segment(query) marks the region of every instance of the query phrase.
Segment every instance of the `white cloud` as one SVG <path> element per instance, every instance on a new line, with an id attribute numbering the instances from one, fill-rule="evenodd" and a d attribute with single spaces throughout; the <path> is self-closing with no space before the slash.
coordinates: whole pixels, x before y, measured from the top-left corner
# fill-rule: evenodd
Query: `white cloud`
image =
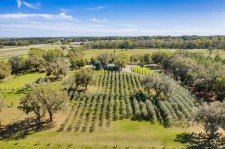
<path id="1" fill-rule="evenodd" d="M 97 23 L 107 23 L 109 21 L 105 19 L 99 20 L 101 19 L 97 19 L 94 17 L 93 16 L 90 20 Z"/>
<path id="2" fill-rule="evenodd" d="M 75 21 L 76 19 L 76 18 L 70 15 L 65 14 L 67 13 L 53 14 L 30 14 L 20 13 L 17 13 L 13 14 L 0 14 L 0 19 L 10 20 L 13 19 L 22 20 L 20 21 L 25 20 L 44 20 L 42 19 L 49 21 L 54 20 L 52 21 L 57 20 L 66 20 Z"/>
<path id="3" fill-rule="evenodd" d="M 40 8 L 36 5 L 31 4 L 24 1 L 22 3 L 26 6 L 32 9 L 38 9 Z"/>
<path id="4" fill-rule="evenodd" d="M 17 0 L 18 8 L 21 8 L 22 5 L 24 5 L 29 8 L 32 9 L 39 9 L 40 8 L 40 4 L 39 3 L 33 4 L 29 3 L 25 1 L 19 0 Z"/>
<path id="5" fill-rule="evenodd" d="M 22 4 L 21 0 L 17 0 L 18 8 L 20 8 Z"/>
<path id="6" fill-rule="evenodd" d="M 222 15 L 225 15 L 225 12 L 221 12 Z"/>
<path id="7" fill-rule="evenodd" d="M 92 11 L 105 9 L 107 6 L 95 6 L 97 7 L 88 8 L 86 9 Z"/>
<path id="8" fill-rule="evenodd" d="M 27 37 L 32 36 L 90 36 L 116 36 L 144 35 L 148 36 L 153 35 L 191 35 L 195 34 L 200 35 L 213 35 L 225 33 L 225 27 L 197 26 L 192 26 L 185 24 L 179 23 L 172 25 L 163 27 L 157 26 L 148 25 L 134 24 L 129 24 L 130 22 L 117 23 L 117 22 L 108 21 L 105 19 L 100 19 L 95 17 L 86 19 L 79 20 L 74 16 L 63 12 L 56 14 L 48 14 L 32 13 L 34 14 L 24 13 L 0 14 L 0 37 L 19 37 L 23 36 Z"/>

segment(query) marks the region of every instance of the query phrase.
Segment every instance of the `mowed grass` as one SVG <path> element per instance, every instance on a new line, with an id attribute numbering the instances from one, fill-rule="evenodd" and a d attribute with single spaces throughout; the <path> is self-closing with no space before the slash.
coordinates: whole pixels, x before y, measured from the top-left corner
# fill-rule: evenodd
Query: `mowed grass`
<path id="1" fill-rule="evenodd" d="M 41 148 L 44 146 L 47 148 L 66 148 L 70 145 L 73 148 L 96 148 L 96 147 L 100 148 L 113 147 L 117 146 L 119 148 L 127 148 L 125 147 L 134 148 L 149 148 L 153 147 L 162 149 L 165 145 L 167 149 L 179 147 L 180 148 L 186 146 L 175 141 L 177 135 L 184 132 L 188 131 L 187 129 L 179 128 L 165 128 L 158 124 L 152 124 L 148 122 L 142 121 L 141 122 L 128 120 L 122 120 L 113 122 L 112 128 L 104 128 L 98 129 L 96 132 L 90 133 L 61 132 L 59 133 L 53 130 L 49 130 L 32 134 L 28 136 L 24 139 L 18 141 L 0 142 L 0 148 L 7 148 L 7 146 L 13 146 L 14 143 L 18 147 L 26 146 L 23 148 Z"/>
<path id="2" fill-rule="evenodd" d="M 32 83 L 34 81 L 38 78 L 40 77 L 44 77 L 47 75 L 44 73 L 35 73 L 31 74 L 27 74 L 19 76 L 10 76 L 6 78 L 2 81 L 0 83 L 0 88 L 2 88 L 4 92 L 5 88 L 6 90 L 19 89 L 24 86 L 24 85 L 28 83 Z"/>

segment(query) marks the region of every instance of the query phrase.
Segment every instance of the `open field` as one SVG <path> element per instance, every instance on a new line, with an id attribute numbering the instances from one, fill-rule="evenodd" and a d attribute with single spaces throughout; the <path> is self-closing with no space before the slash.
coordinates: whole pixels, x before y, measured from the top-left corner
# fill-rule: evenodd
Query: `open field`
<path id="1" fill-rule="evenodd" d="M 58 48 L 62 47 L 59 45 L 55 45 L 45 44 L 41 44 L 39 45 L 34 45 L 22 47 L 13 47 L 5 48 L 0 50 L 0 60 L 2 59 L 6 59 L 11 57 L 20 56 L 26 55 L 30 48 L 38 48 L 46 50 Z"/>
<path id="2" fill-rule="evenodd" d="M 63 132 L 57 133 L 54 129 L 35 133 L 26 137 L 26 138 L 19 141 L 10 141 L 6 143 L 0 141 L 0 148 L 3 147 L 4 148 L 10 146 L 20 147 L 25 146 L 24 149 L 35 148 L 75 148 L 96 148 L 96 147 L 100 148 L 104 148 L 108 147 L 112 148 L 116 146 L 120 147 L 125 149 L 127 147 L 135 149 L 140 147 L 145 148 L 150 148 L 154 146 L 157 149 L 161 149 L 165 146 L 169 149 L 184 146 L 178 142 L 174 141 L 176 139 L 176 135 L 185 132 L 191 131 L 191 129 L 179 128 L 165 128 L 157 124 L 150 124 L 149 122 L 141 121 L 120 120 L 112 123 L 112 127 L 108 128 L 97 129 L 94 133 L 85 133 Z M 70 145 L 72 147 L 67 147 Z"/>
<path id="3" fill-rule="evenodd" d="M 0 60 L 3 60 L 12 57 L 17 56 L 21 56 L 26 55 L 29 49 L 32 48 L 38 48 L 46 50 L 59 48 L 63 45 L 52 45 L 48 44 L 48 45 L 41 44 L 39 45 L 33 45 L 25 47 L 8 47 L 0 50 Z M 127 51 L 124 49 L 115 49 L 116 53 L 124 52 L 128 54 L 129 55 L 133 55 L 142 53 L 143 54 L 148 53 L 152 53 L 156 51 L 159 51 L 158 49 L 128 49 Z M 89 59 L 92 57 L 94 57 L 102 53 L 108 52 L 110 53 L 114 53 L 114 49 L 91 49 L 93 50 L 88 50 L 84 52 L 85 54 L 85 59 Z M 186 51 L 195 52 L 203 52 L 206 57 L 209 53 L 207 49 L 191 49 Z M 225 58 L 225 51 L 223 50 L 219 50 L 219 52 L 215 51 L 213 52 L 212 56 L 214 56 L 219 53 L 221 57 Z M 171 52 L 174 52 L 178 50 L 179 49 L 161 49 L 160 51 Z M 65 45 L 68 46 L 70 45 Z"/>

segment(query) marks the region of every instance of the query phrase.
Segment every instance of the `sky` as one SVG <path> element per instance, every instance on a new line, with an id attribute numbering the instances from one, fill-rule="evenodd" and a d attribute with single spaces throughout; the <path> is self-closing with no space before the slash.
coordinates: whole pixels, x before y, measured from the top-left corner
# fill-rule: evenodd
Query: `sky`
<path id="1" fill-rule="evenodd" d="M 206 36 L 211 35 L 225 35 L 225 0 L 0 0 L 0 37 L 53 37 L 76 36 L 145 36 L 168 35 L 174 36 L 191 35 L 202 35 Z"/>

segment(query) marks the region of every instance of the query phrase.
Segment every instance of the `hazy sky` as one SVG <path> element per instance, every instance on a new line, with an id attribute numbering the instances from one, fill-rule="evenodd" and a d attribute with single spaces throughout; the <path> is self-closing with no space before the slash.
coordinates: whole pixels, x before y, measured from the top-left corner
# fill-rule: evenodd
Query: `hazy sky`
<path id="1" fill-rule="evenodd" d="M 144 35 L 150 36 L 157 35 L 225 35 L 225 0 L 0 0 L 0 37 L 31 37 L 48 36 L 96 36 L 133 35 L 131 36 Z"/>

